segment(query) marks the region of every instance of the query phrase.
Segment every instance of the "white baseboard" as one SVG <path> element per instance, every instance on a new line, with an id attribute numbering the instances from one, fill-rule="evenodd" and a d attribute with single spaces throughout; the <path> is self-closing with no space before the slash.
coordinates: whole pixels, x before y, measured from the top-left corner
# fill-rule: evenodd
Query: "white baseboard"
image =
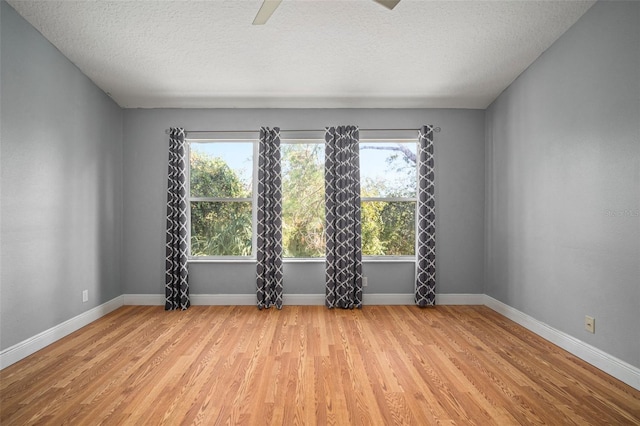
<path id="1" fill-rule="evenodd" d="M 364 293 L 363 296 L 363 305 L 414 305 L 414 294 L 381 293 L 374 293 L 370 294 Z"/>
<path id="2" fill-rule="evenodd" d="M 256 305 L 256 294 L 191 294 L 190 298 L 193 305 Z M 363 298 L 363 305 L 414 305 L 414 295 L 410 293 L 376 293 L 370 294 L 364 293 Z M 484 294 L 436 294 L 436 304 L 443 305 L 484 305 Z M 283 305 L 325 305 L 325 294 L 283 294 Z M 124 305 L 164 305 L 165 297 L 161 294 L 124 294 Z"/>
<path id="3" fill-rule="evenodd" d="M 246 306 L 244 305 L 253 306 L 257 306 L 257 301 L 256 294 L 191 294 L 190 298 L 192 305 L 215 305 L 213 306 L 221 305 L 226 306 L 231 305 Z M 162 303 L 164 305 L 164 297 Z"/>
<path id="4" fill-rule="evenodd" d="M 304 305 L 309 306 L 321 306 L 325 304 L 325 294 L 283 294 L 283 306 L 289 305 L 298 306 Z M 254 297 L 254 304 L 255 302 L 255 295 Z"/>
<path id="5" fill-rule="evenodd" d="M 124 301 L 124 305 L 130 305 L 153 306 L 159 306 L 165 304 L 165 295 L 161 294 L 123 294 Z"/>
<path id="6" fill-rule="evenodd" d="M 560 347 L 581 359 L 634 388 L 640 391 L 640 368 L 635 367 L 611 355 L 572 336 L 556 329 L 526 314 L 487 295 L 484 295 L 485 305 L 495 311 L 510 319 L 536 334 Z"/>
<path id="7" fill-rule="evenodd" d="M 0 352 L 0 370 L 11 365 L 85 326 L 122 306 L 123 306 L 123 296 L 119 296 L 103 304 L 93 308 L 74 317 L 10 347 Z"/>
<path id="8" fill-rule="evenodd" d="M 436 305 L 484 305 L 485 300 L 484 298 L 485 294 L 436 294 Z"/>
<path id="9" fill-rule="evenodd" d="M 223 305 L 256 305 L 256 294 L 190 294 L 190 300 L 192 305 L 208 306 Z M 159 306 L 165 306 L 165 295 L 161 294 L 124 294 L 124 305 Z"/>

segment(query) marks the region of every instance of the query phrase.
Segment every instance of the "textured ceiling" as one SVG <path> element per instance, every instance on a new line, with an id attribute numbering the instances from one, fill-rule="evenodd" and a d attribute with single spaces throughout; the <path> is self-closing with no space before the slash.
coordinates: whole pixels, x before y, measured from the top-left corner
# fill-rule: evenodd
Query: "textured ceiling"
<path id="1" fill-rule="evenodd" d="M 584 13 L 595 1 L 433 1 L 403 0 L 392 12 L 370 0 L 284 0 L 265 26 L 251 26 L 262 0 L 158 1 L 53 1 L 7 0 L 13 7 L 122 107 L 402 107 L 485 108 L 525 69 Z"/>

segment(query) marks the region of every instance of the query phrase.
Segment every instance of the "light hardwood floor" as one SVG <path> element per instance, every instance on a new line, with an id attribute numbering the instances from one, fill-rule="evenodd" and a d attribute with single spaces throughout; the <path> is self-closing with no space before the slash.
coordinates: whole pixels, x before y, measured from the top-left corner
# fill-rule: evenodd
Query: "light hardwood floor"
<path id="1" fill-rule="evenodd" d="M 318 306 L 286 306 L 281 310 L 258 311 L 256 307 L 193 307 L 186 311 L 165 312 L 162 307 L 125 306 L 0 372 L 0 425 L 55 424 L 89 425 L 94 424 L 203 424 L 347 425 L 352 424 L 437 424 L 480 425 L 543 424 L 554 425 L 577 424 L 609 425 L 640 424 L 640 392 L 605 374 L 484 306 L 442 306 L 426 309 L 410 306 L 366 306 L 361 310 L 331 310 Z"/>

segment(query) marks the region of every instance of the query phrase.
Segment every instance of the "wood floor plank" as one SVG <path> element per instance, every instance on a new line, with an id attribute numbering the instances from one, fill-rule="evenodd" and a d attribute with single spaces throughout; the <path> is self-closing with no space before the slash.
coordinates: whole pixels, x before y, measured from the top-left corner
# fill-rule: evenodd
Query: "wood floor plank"
<path id="1" fill-rule="evenodd" d="M 640 392 L 615 379 L 493 311 L 483 306 L 445 306 L 423 309 L 412 306 L 368 306 L 360 310 L 329 310 L 322 306 L 286 306 L 281 310 L 262 310 L 245 306 L 195 306 L 186 311 L 166 312 L 160 306 L 125 306 L 0 372 L 0 425 L 50 424 L 80 424 L 131 425 L 146 424 L 189 425 L 240 424 L 405 425 L 448 424 L 506 425 L 531 424 L 640 425 Z"/>

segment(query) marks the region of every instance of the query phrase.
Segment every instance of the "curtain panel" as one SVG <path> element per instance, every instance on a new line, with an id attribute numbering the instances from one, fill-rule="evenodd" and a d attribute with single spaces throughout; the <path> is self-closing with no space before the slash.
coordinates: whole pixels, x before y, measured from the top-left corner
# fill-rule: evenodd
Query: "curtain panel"
<path id="1" fill-rule="evenodd" d="M 325 303 L 328 308 L 362 308 L 362 262 L 359 148 L 359 129 L 355 126 L 326 127 L 325 136 L 325 196 L 326 274 L 326 298 Z"/>
<path id="2" fill-rule="evenodd" d="M 187 162 L 185 144 L 185 130 L 181 128 L 170 128 L 170 135 L 168 173 L 167 215 L 166 228 L 165 295 L 165 310 L 185 310 L 190 306 L 187 261 L 188 245 L 186 185 L 186 172 Z"/>
<path id="3" fill-rule="evenodd" d="M 422 126 L 418 133 L 419 150 L 418 163 L 418 191 L 416 245 L 416 275 L 415 302 L 419 307 L 435 306 L 436 278 L 436 260 L 435 227 L 434 166 L 433 125 Z"/>
<path id="4" fill-rule="evenodd" d="M 271 128 L 261 127 L 260 132 L 258 167 L 257 214 L 257 304 L 259 309 L 268 308 L 275 305 L 277 309 L 282 309 L 283 297 L 283 275 L 282 258 L 283 254 L 282 237 L 282 187 L 281 174 L 280 131 L 278 127 Z"/>

